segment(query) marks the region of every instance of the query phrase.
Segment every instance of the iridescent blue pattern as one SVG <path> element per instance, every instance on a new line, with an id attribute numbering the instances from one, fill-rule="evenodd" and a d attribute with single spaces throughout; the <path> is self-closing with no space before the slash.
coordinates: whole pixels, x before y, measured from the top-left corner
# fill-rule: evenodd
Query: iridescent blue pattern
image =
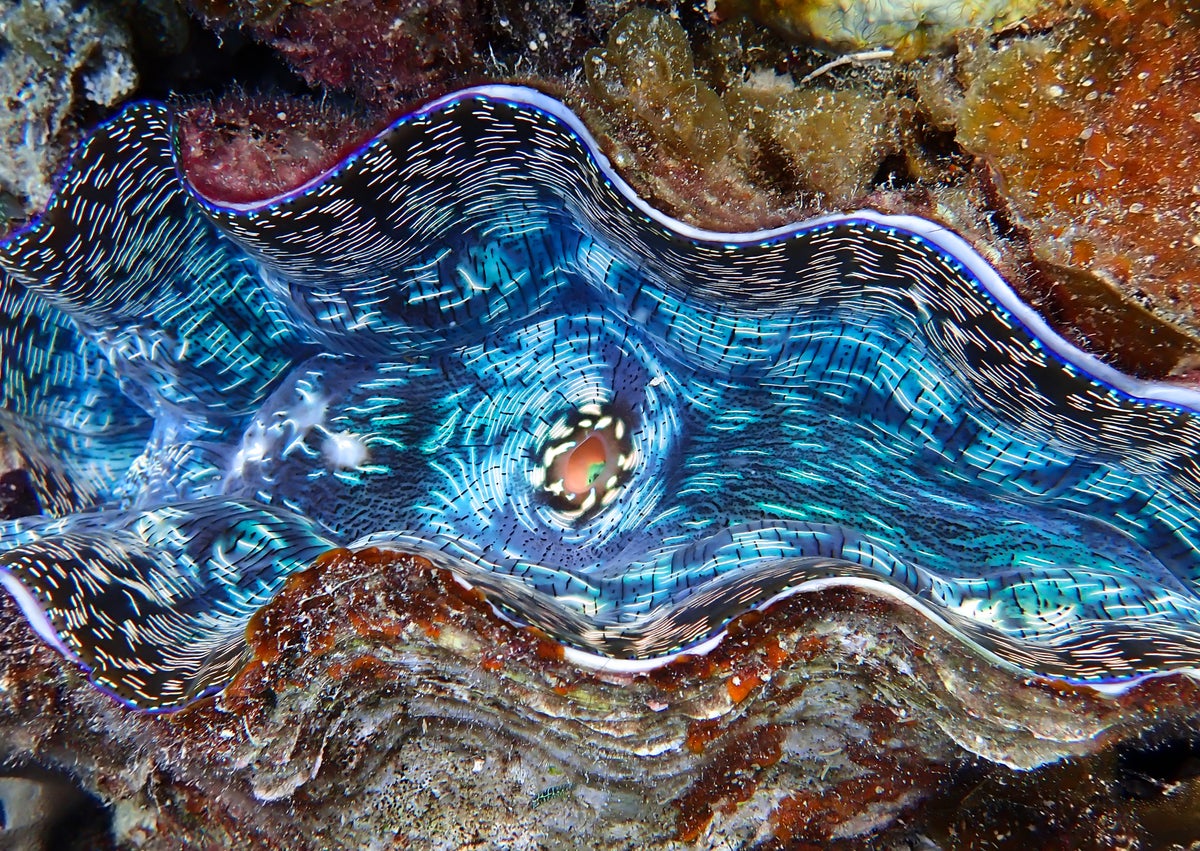
<path id="1" fill-rule="evenodd" d="M 755 234 L 709 234 L 652 211 L 615 175 L 576 118 L 559 103 L 527 89 L 497 86 L 459 92 L 399 121 L 328 175 L 292 195 L 236 210 L 201 199 L 177 172 L 168 109 L 136 104 L 99 129 L 78 153 L 44 216 L 0 245 L 3 430 L 28 460 L 46 514 L 0 524 L 0 578 L 42 636 L 84 667 L 96 685 L 143 709 L 169 710 L 224 684 L 242 657 L 248 616 L 326 547 L 374 543 L 422 553 L 484 591 L 498 608 L 561 639 L 577 661 L 632 670 L 711 645 L 732 616 L 784 594 L 835 582 L 869 587 L 906 601 L 995 659 L 1042 675 L 1111 685 L 1200 662 L 1200 427 L 1195 393 L 1135 381 L 1103 366 L 1051 333 L 964 241 L 929 221 L 863 212 Z"/>

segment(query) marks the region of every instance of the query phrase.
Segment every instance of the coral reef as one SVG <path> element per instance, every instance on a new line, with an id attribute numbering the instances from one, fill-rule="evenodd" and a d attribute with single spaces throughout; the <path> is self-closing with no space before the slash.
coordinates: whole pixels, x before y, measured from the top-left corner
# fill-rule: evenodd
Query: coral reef
<path id="1" fill-rule="evenodd" d="M 901 99 L 892 94 L 868 88 L 798 88 L 789 77 L 761 71 L 727 90 L 725 98 L 741 126 L 746 127 L 761 154 L 781 166 L 772 177 L 802 188 L 800 193 L 815 193 L 814 207 L 841 209 L 852 205 L 875 187 L 876 176 L 886 157 L 900 152 Z"/>
<path id="2" fill-rule="evenodd" d="M 611 155 L 643 192 L 680 217 L 707 227 L 735 231 L 780 224 L 823 210 L 849 208 L 867 194 L 887 156 L 905 147 L 899 124 L 905 101 L 874 84 L 830 89 L 822 83 L 799 86 L 791 76 L 773 69 L 784 61 L 785 49 L 776 41 L 741 22 L 714 30 L 696 54 L 682 25 L 667 15 L 640 8 L 620 19 L 603 46 L 590 51 L 585 60 L 589 118 L 606 133 Z"/>
<path id="3" fill-rule="evenodd" d="M 680 24 L 666 15 L 640 8 L 623 17 L 612 29 L 604 46 L 590 50 L 584 59 L 590 123 L 601 131 L 614 163 L 633 180 L 638 189 L 667 210 L 710 227 L 731 230 L 744 229 L 749 222 L 767 223 L 774 201 L 748 182 L 744 142 L 737 136 L 724 103 L 713 88 L 697 75 L 688 39 Z"/>
<path id="4" fill-rule="evenodd" d="M 686 33 L 678 22 L 665 15 L 642 8 L 625 15 L 610 32 L 606 47 L 589 52 L 584 66 L 590 91 L 606 107 L 618 111 L 620 120 L 636 123 L 638 131 L 652 135 L 660 148 L 674 149 L 695 159 L 703 158 L 720 159 L 728 154 L 733 142 L 729 117 L 721 100 L 713 90 L 698 79 Z"/>

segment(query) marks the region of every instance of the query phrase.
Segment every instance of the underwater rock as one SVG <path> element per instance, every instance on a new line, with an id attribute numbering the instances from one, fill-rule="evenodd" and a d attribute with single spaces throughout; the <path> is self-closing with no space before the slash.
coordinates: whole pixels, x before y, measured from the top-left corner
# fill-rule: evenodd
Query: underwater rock
<path id="1" fill-rule="evenodd" d="M 104 114 L 96 110 L 115 106 L 130 95 L 139 81 L 131 55 L 131 38 L 124 24 L 103 5 L 60 0 L 18 0 L 0 6 L 0 96 L 5 106 L 0 115 L 0 234 L 7 218 L 18 218 L 43 207 L 50 196 L 52 181 L 64 154 L 77 142 L 83 129 L 75 121 L 80 115 L 87 116 L 89 123 Z"/>
<path id="2" fill-rule="evenodd" d="M 760 150 L 769 153 L 768 160 L 781 166 L 772 178 L 800 187 L 800 191 L 817 194 L 811 203 L 818 208 L 842 209 L 867 195 L 886 156 L 900 152 L 901 138 L 898 129 L 901 114 L 900 99 L 894 95 L 865 88 L 800 88 L 790 77 L 761 72 L 728 88 L 724 98 L 740 125 L 746 127 Z"/>
<path id="3" fill-rule="evenodd" d="M 543 86 L 558 87 L 578 74 L 585 51 L 597 44 L 616 20 L 637 4 L 631 0 L 585 0 L 545 2 L 538 0 L 390 0 L 381 3 L 368 0 L 187 0 L 188 5 L 211 28 L 223 33 L 239 29 L 270 48 L 305 81 L 328 91 L 353 94 L 362 106 L 388 118 L 399 108 L 452 87 L 454 83 L 476 82 L 484 78 L 537 80 Z"/>
<path id="4" fill-rule="evenodd" d="M 216 29 L 239 26 L 257 40 L 271 46 L 308 84 L 357 95 L 364 103 L 385 113 L 430 92 L 431 88 L 478 72 L 482 64 L 476 50 L 481 20 L 470 3 L 460 0 L 328 0 L 318 3 L 287 0 L 188 0 L 191 7 Z"/>
<path id="5" fill-rule="evenodd" d="M 96 798 L 80 789 L 68 774 L 48 771 L 37 767 L 23 767 L 25 755 L 18 754 L 0 773 L 0 846 L 9 851 L 110 851 L 114 848 L 110 827 L 110 814 Z"/>
<path id="6" fill-rule="evenodd" d="M 851 51 L 882 47 L 895 49 L 911 56 L 934 52 L 950 44 L 960 31 L 977 27 L 995 33 L 1037 13 L 1059 7 L 1062 0 L 722 0 L 721 0 L 716 5 L 722 17 L 747 12 L 757 20 L 794 40 L 818 43 L 838 50 Z"/>
<path id="7" fill-rule="evenodd" d="M 546 2 L 542 0 L 481 0 L 480 11 L 487 48 L 480 53 L 485 54 L 486 75 L 490 78 L 536 80 L 542 85 L 572 87 L 584 64 L 585 53 L 602 42 L 618 19 L 639 5 L 637 0 L 573 0 L 569 2 Z"/>
<path id="8" fill-rule="evenodd" d="M 1195 177 L 1200 157 L 1200 82 L 1193 70 L 1200 58 L 1200 18 L 1189 2 L 1085 2 L 1067 24 L 1042 35 L 1006 41 L 971 60 L 971 77 L 958 127 L 958 141 L 994 169 L 997 199 L 1027 233 L 1040 271 L 1079 305 L 1057 303 L 1057 310 L 1078 315 L 1085 339 L 1093 336 L 1089 326 L 1120 323 L 1123 316 L 1135 315 L 1123 325 L 1095 331 L 1099 351 L 1134 342 L 1151 350 L 1143 373 L 1185 375 L 1196 369 L 1200 335 L 1196 270 L 1200 247 L 1200 196 Z M 1146 310 L 1159 320 L 1155 324 L 1135 317 Z M 1187 340 L 1166 323 L 1178 323 Z"/>

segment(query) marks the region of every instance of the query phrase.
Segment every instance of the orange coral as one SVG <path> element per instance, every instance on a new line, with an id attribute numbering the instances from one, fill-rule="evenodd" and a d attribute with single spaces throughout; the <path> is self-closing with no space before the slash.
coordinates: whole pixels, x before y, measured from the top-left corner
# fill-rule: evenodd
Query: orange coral
<path id="1" fill-rule="evenodd" d="M 964 147 L 986 158 L 998 173 L 1001 191 L 1015 213 L 1029 226 L 1040 260 L 1095 273 L 1123 288 L 1126 293 L 1163 316 L 1199 327 L 1200 183 L 1195 176 L 1200 165 L 1200 13 L 1181 0 L 1090 0 L 1060 33 L 1005 44 L 984 63 L 968 90 L 957 134 Z"/>

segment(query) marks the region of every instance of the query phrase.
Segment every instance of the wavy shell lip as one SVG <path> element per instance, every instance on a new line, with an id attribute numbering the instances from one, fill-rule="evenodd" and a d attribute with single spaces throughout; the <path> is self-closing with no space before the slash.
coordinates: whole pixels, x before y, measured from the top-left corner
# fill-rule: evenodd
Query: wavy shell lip
<path id="1" fill-rule="evenodd" d="M 701 242 L 734 245 L 751 245 L 784 239 L 800 231 L 857 218 L 917 234 L 956 259 L 1003 308 L 1013 314 L 1027 330 L 1065 362 L 1135 398 L 1172 404 L 1200 412 L 1200 389 L 1167 382 L 1138 379 L 1112 367 L 1063 338 L 1025 302 L 968 241 L 942 224 L 915 216 L 886 214 L 867 209 L 828 215 L 785 226 L 741 233 L 714 231 L 691 225 L 656 209 L 640 196 L 611 164 L 593 135 L 579 117 L 560 101 L 533 88 L 501 84 L 479 85 L 450 93 L 400 117 L 346 158 L 340 165 L 287 192 L 254 203 L 230 204 L 212 201 L 192 187 L 182 169 L 179 175 L 197 201 L 210 209 L 238 213 L 251 213 L 273 207 L 307 194 L 336 175 L 394 128 L 433 114 L 446 107 L 474 97 L 522 104 L 549 116 L 568 129 L 587 149 L 591 157 L 625 201 L 651 220 L 683 238 Z"/>
<path id="2" fill-rule="evenodd" d="M 334 169 L 292 192 L 254 205 L 223 206 L 204 200 L 179 176 L 166 113 L 154 104 L 133 105 L 84 145 L 46 216 L 1 243 L 4 370 L 27 377 L 29 398 L 6 397 L 7 415 L 22 425 L 94 399 L 96 384 L 82 364 L 105 359 L 153 416 L 154 438 L 118 480 L 103 438 L 82 446 L 102 492 L 94 504 L 131 506 L 96 516 L 67 505 L 64 518 L 40 526 L 0 525 L 4 582 L 42 637 L 89 670 L 97 685 L 141 709 L 174 709 L 226 682 L 240 658 L 240 628 L 277 586 L 323 547 L 379 545 L 414 550 L 484 592 L 497 611 L 555 635 L 578 665 L 631 674 L 711 649 L 737 614 L 807 590 L 847 584 L 899 599 L 991 658 L 1027 671 L 1118 692 L 1147 677 L 1193 668 L 1200 657 L 1200 607 L 1186 573 L 1197 482 L 1183 455 L 1149 438 L 1176 423 L 1181 443 L 1196 442 L 1200 391 L 1129 378 L 1056 336 L 964 239 L 930 220 L 860 211 L 742 235 L 703 231 L 655 211 L 616 174 L 582 123 L 562 104 L 529 88 L 493 85 L 453 93 L 403 117 Z M 522 423 L 552 414 L 547 399 L 600 403 L 633 397 L 643 463 L 613 502 L 584 524 L 547 526 L 537 498 L 509 492 L 546 435 Z M 775 415 L 798 429 L 818 406 L 836 421 L 855 415 L 877 436 L 848 490 L 823 489 L 855 499 L 882 482 L 873 469 L 901 450 L 961 456 L 965 472 L 935 467 L 950 482 L 981 476 L 961 493 L 924 485 L 903 463 L 876 510 L 804 504 L 821 472 L 769 425 Z M 957 564 L 932 533 L 907 526 L 920 504 L 935 521 L 960 529 L 998 510 L 1023 563 L 972 572 L 969 549 Z M 36 345 L 14 336 L 20 321 L 62 324 L 68 315 L 84 333 L 78 348 L 42 346 L 67 365 L 60 383 L 37 384 Z M 764 440 L 800 487 L 776 483 L 749 510 L 742 489 L 713 483 L 749 480 Z M 1091 426 L 1128 444 L 1134 462 L 1080 460 Z M 495 181 L 497 202 L 441 174 L 446 162 Z M 1098 568 L 1055 567 L 1038 547 L 1064 542 L 1068 558 L 1095 551 Z M 868 401 L 832 403 L 806 388 L 834 377 Z M 1042 488 L 1064 498 L 1045 521 L 1019 495 Z M 502 377 L 522 357 L 535 361 L 531 396 Z M 704 470 L 688 473 L 684 445 L 714 449 Z M 1170 568 L 1134 537 L 1172 541 Z M 864 315 L 883 314 L 879 329 L 838 313 L 851 299 Z M 1113 520 L 1068 509 L 1089 499 L 1113 508 Z M 25 445 L 36 467 L 62 447 Z M 972 410 L 948 388 L 964 384 L 983 403 Z M 713 521 L 711 491 L 736 503 Z M 1022 411 L 1038 437 L 1015 441 Z M 851 438 L 830 425 L 831 447 L 845 451 Z M 929 570 L 903 557 L 904 546 L 933 560 Z M 321 446 L 351 446 L 323 467 Z M 773 408 L 744 400 L 769 386 Z M 988 418 L 1009 403 L 1016 426 Z M 815 354 L 795 340 L 836 340 Z M 1045 387 L 1018 373 L 1023 366 L 1048 376 Z M 758 282 L 739 303 L 739 275 Z M 458 235 L 446 221 L 469 208 Z M 390 208 L 362 189 L 393 195 Z M 838 326 L 851 355 L 836 352 Z M 399 291 L 406 303 L 376 308 Z M 980 441 L 961 443 L 964 423 Z"/>
<path id="3" fill-rule="evenodd" d="M 867 595 L 893 601 L 916 611 L 946 635 L 970 647 L 973 651 L 999 667 L 1039 675 L 1029 668 L 1014 664 L 1012 655 L 997 652 L 978 640 L 965 625 L 912 595 L 910 591 L 895 584 L 861 576 L 841 576 L 831 575 L 804 579 L 738 612 L 770 610 L 777 604 L 797 596 L 832 589 L 850 589 Z M 701 639 L 674 651 L 648 657 L 617 657 L 566 644 L 562 645 L 563 659 L 595 674 L 622 677 L 648 673 L 689 658 L 706 655 L 726 639 L 728 631 L 722 626 Z M 1188 666 L 1110 679 L 1088 678 L 1083 684 L 1098 693 L 1112 697 L 1122 695 L 1149 680 L 1176 675 L 1200 676 L 1200 666 Z M 463 566 L 441 561 L 435 553 L 424 551 L 434 564 L 448 564 L 447 571 L 456 583 L 469 592 L 482 590 L 463 576 Z M 484 592 L 483 598 L 498 617 L 515 625 L 541 627 L 498 605 Z M 396 557 L 423 550 L 419 545 L 395 550 Z M 388 552 L 389 546 L 364 542 L 366 549 Z M 1071 682 L 1071 677 L 1042 674 L 1044 678 Z"/>

